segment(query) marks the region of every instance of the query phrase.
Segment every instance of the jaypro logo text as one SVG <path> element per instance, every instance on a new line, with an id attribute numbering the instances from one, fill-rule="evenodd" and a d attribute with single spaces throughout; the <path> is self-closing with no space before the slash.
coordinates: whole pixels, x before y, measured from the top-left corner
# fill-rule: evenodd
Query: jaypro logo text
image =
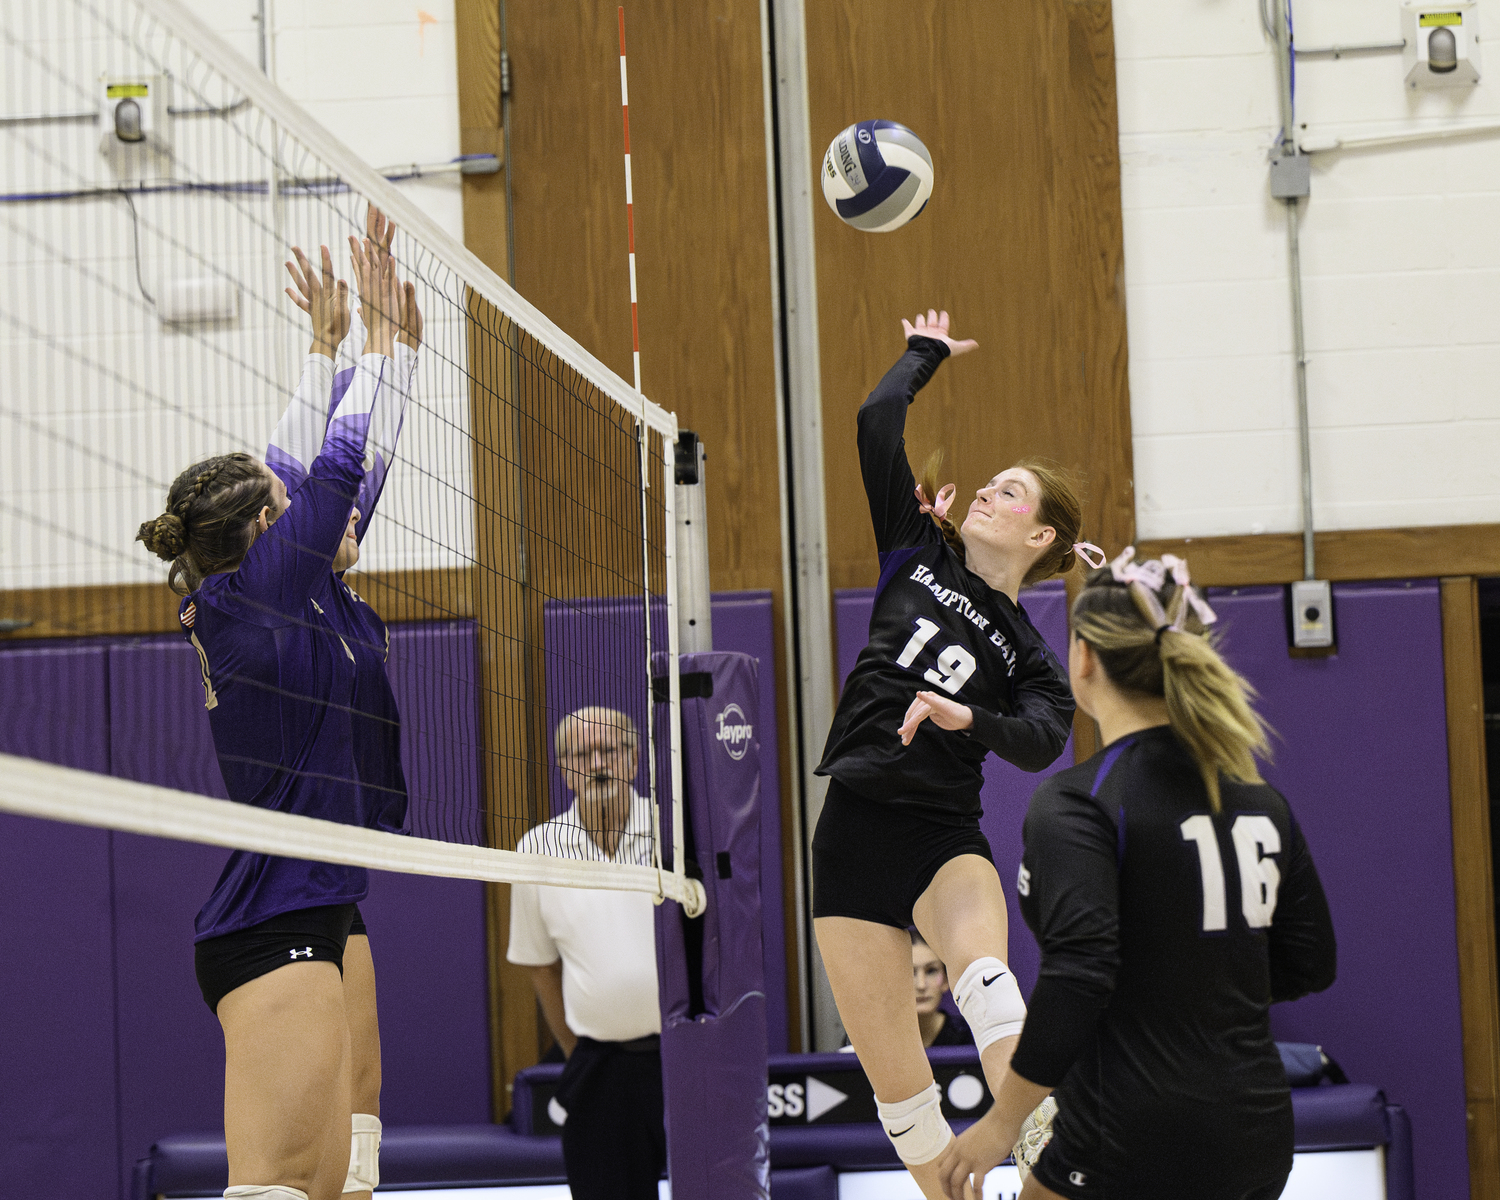
<path id="1" fill-rule="evenodd" d="M 717 715 L 717 728 L 716 739 L 723 744 L 730 757 L 737 761 L 743 759 L 750 745 L 753 733 L 753 727 L 747 720 L 742 710 L 737 704 L 731 703 Z"/>

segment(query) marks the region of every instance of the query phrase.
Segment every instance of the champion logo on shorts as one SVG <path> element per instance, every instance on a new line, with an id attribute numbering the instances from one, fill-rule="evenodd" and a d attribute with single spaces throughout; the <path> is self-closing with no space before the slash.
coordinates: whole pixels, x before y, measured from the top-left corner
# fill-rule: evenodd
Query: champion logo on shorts
<path id="1" fill-rule="evenodd" d="M 1076 1170 L 1069 1173 L 1069 1182 L 1076 1186 L 1081 1187 L 1086 1184 L 1086 1177 L 1084 1173 Z"/>
<path id="2" fill-rule="evenodd" d="M 290 952 L 291 959 L 295 961 L 300 957 L 305 957 L 309 959 L 313 957 L 313 949 L 309 946 L 303 951 L 299 951 L 293 948 Z"/>

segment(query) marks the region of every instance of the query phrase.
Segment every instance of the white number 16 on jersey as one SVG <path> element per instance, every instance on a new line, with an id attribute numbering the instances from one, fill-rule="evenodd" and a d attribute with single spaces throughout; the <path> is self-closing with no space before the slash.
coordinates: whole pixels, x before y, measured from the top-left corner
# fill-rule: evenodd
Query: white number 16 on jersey
<path id="1" fill-rule="evenodd" d="M 1271 856 L 1281 851 L 1279 832 L 1267 816 L 1255 814 L 1240 814 L 1231 829 L 1240 876 L 1242 912 L 1250 928 L 1269 928 L 1273 919 L 1280 879 L 1279 866 Z M 1227 927 L 1224 869 L 1211 816 L 1200 814 L 1185 819 L 1180 826 L 1182 840 L 1196 843 L 1202 880 L 1203 906 L 1203 932 L 1224 931 Z"/>

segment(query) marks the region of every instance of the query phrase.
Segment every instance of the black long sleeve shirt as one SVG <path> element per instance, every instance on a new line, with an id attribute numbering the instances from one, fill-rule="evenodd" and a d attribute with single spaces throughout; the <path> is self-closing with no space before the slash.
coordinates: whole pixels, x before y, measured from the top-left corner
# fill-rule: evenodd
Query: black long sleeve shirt
<path id="1" fill-rule="evenodd" d="M 867 643 L 845 685 L 818 773 L 829 775 L 873 801 L 919 807 L 949 822 L 979 815 L 982 759 L 991 751 L 1027 771 L 1041 771 L 1059 757 L 1070 733 L 1074 706 L 1063 668 L 1021 608 L 967 568 L 919 505 L 903 439 L 907 407 L 949 352 L 944 342 L 913 336 L 909 348 L 858 410 L 858 449 L 882 568 Z M 918 690 L 938 691 L 971 708 L 974 726 L 963 732 L 945 731 L 929 720 L 922 723 L 909 748 L 901 744 L 897 732 Z"/>
<path id="2" fill-rule="evenodd" d="M 1285 799 L 1270 786 L 1223 782 L 1221 812 L 1212 815 L 1198 767 L 1168 726 L 1122 737 L 1089 760 L 1049 778 L 1033 797 L 1024 827 L 1025 848 L 1017 887 L 1022 913 L 1042 949 L 1041 968 L 1012 1068 L 1032 1082 L 1056 1087 L 1060 1111 L 1088 1125 L 1104 1157 L 1123 1163 L 1153 1150 L 1162 1129 L 1204 1128 L 1205 1147 L 1228 1127 L 1243 1141 L 1256 1129 L 1279 1131 L 1289 1162 L 1291 1122 L 1286 1078 L 1269 1029 L 1268 1005 L 1324 989 L 1334 980 L 1337 953 L 1329 909 L 1308 847 Z M 1226 1108 L 1243 1118 L 1225 1123 Z"/>

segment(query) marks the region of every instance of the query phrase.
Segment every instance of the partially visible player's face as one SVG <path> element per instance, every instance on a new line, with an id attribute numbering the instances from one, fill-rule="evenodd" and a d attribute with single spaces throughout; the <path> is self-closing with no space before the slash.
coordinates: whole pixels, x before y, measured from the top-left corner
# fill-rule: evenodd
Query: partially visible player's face
<path id="1" fill-rule="evenodd" d="M 360 551 L 356 530 L 362 513 L 356 508 L 352 508 L 343 538 L 333 560 L 332 570 L 337 573 L 348 569 L 358 562 Z"/>
<path id="2" fill-rule="evenodd" d="M 1087 716 L 1096 716 L 1090 701 L 1094 681 L 1099 669 L 1097 658 L 1080 637 L 1070 634 L 1068 664 L 1070 687 L 1077 705 Z M 1085 676 L 1084 671 L 1091 668 L 1093 673 Z"/>
<path id="3" fill-rule="evenodd" d="M 267 507 L 265 514 L 267 527 L 287 511 L 292 503 L 284 481 L 267 466 L 261 463 L 261 469 L 268 478 L 271 486 L 271 502 Z"/>
<path id="4" fill-rule="evenodd" d="M 1011 468 L 1002 472 L 978 490 L 961 528 L 966 545 L 979 544 L 996 551 L 1037 555 L 1052 541 L 1055 534 L 1051 527 L 1042 525 L 1038 517 L 1042 497 L 1040 484 L 1032 472 L 1023 468 Z"/>
<path id="5" fill-rule="evenodd" d="M 602 802 L 627 792 L 636 773 L 637 751 L 629 732 L 612 725 L 574 720 L 560 763 L 567 785 L 583 801 Z"/>
<path id="6" fill-rule="evenodd" d="M 944 967 L 928 946 L 916 942 L 911 946 L 916 1005 L 919 1014 L 928 1014 L 936 1011 L 943 996 L 949 989 Z"/>

